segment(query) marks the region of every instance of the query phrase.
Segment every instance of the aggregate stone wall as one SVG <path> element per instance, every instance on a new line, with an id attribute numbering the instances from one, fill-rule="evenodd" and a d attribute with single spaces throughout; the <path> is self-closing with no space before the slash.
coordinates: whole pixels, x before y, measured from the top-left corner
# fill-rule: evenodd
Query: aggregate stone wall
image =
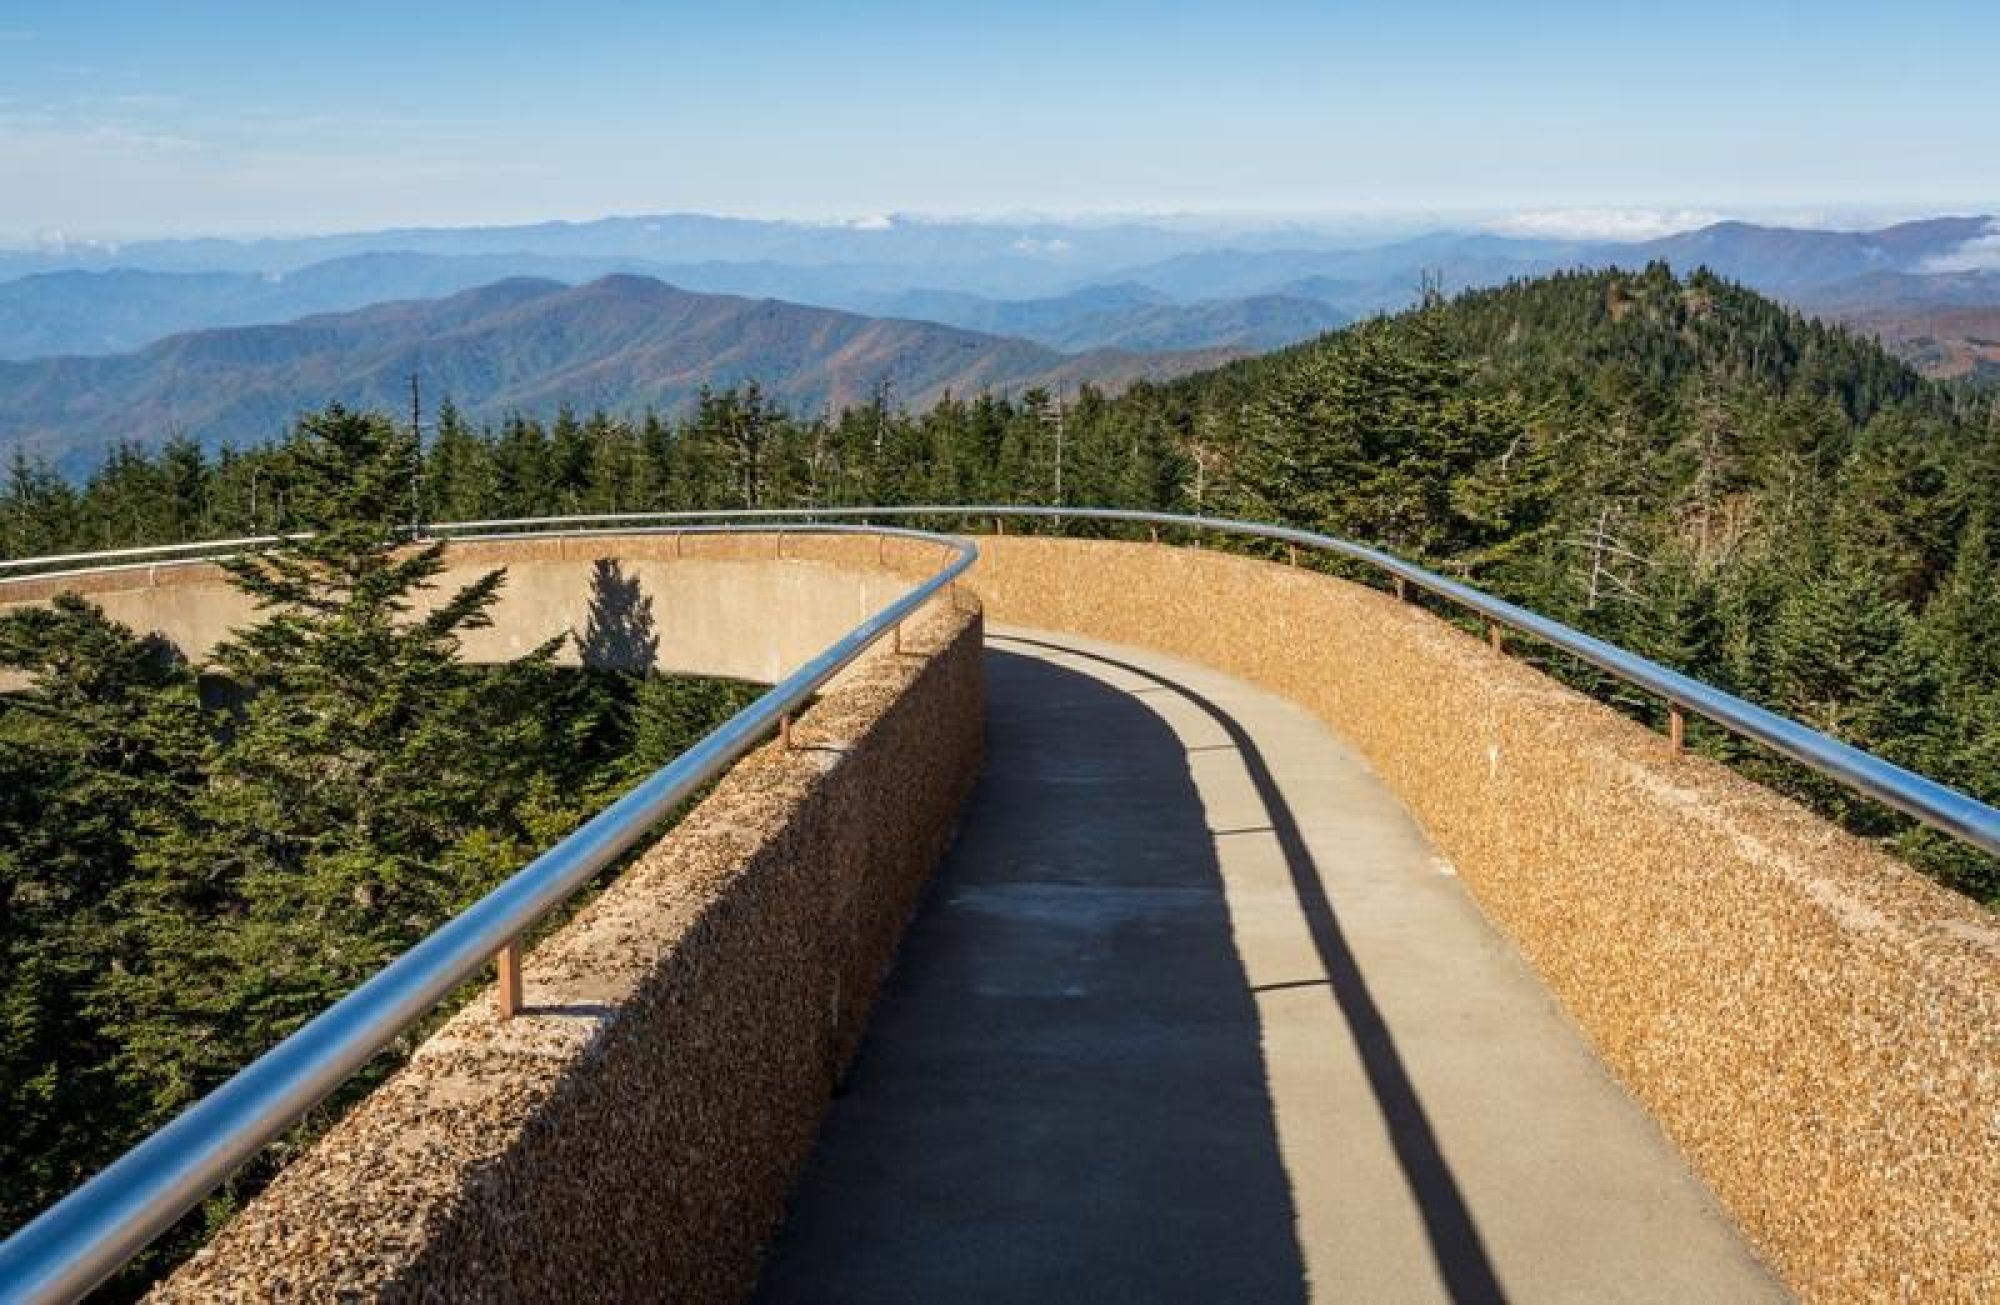
<path id="1" fill-rule="evenodd" d="M 991 622 L 1071 631 L 1155 649 L 1237 674 L 1303 704 L 1359 750 L 1416 815 L 1492 919 L 1540 972 L 1608 1065 L 1663 1126 L 1779 1274 L 1806 1299 L 2000 1300 L 2000 919 L 1771 792 L 1701 758 L 1674 756 L 1663 739 L 1391 596 L 1306 571 L 1218 553 L 1127 544 L 998 537 L 987 540 L 973 581 Z"/>
<path id="2" fill-rule="evenodd" d="M 743 759 L 700 805 L 573 921 L 531 950 L 524 967 L 526 1014 L 503 1024 L 484 994 L 424 1043 L 407 1065 L 286 1171 L 207 1248 L 153 1293 L 156 1300 L 729 1300 L 754 1283 L 759 1244 L 775 1224 L 920 888 L 944 848 L 982 755 L 981 619 L 940 601 L 909 624 L 903 651 L 873 653 L 797 722 L 793 750 L 771 745 Z"/>

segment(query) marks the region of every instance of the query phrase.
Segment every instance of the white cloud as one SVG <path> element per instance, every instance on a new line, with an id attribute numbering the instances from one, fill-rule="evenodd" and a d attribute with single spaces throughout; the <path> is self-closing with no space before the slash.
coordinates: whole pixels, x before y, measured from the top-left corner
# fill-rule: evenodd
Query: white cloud
<path id="1" fill-rule="evenodd" d="M 1059 257 L 1071 251 L 1072 247 L 1070 242 L 1059 237 L 1041 240 L 1025 236 L 1012 243 L 1013 251 L 1032 256 L 1050 256 Z"/>
<path id="2" fill-rule="evenodd" d="M 1557 239 L 1595 239 L 1619 241 L 1647 240 L 1720 222 L 1722 215 L 1710 211 L 1684 209 L 1574 208 L 1519 212 L 1490 224 L 1490 229 L 1502 234 Z"/>
<path id="3" fill-rule="evenodd" d="M 1950 254 L 1934 256 L 1925 260 L 1921 265 L 1922 271 L 1941 273 L 2000 271 L 2000 218 L 1989 222 L 1986 234 L 1971 238 Z"/>

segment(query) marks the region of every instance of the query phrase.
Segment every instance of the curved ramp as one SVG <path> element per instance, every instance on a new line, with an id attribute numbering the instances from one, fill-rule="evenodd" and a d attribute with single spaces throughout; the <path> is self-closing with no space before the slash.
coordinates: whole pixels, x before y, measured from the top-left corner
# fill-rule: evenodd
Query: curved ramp
<path id="1" fill-rule="evenodd" d="M 908 936 L 844 1095 L 831 1113 L 759 1287 L 764 1301 L 1113 1300 L 1753 1300 L 1782 1295 L 1656 1127 L 1599 1066 L 1541 985 L 1487 923 L 1399 803 L 1310 715 L 1241 681 L 1162 656 L 1063 635 L 995 631 L 988 650 L 990 759 L 958 841 Z"/>

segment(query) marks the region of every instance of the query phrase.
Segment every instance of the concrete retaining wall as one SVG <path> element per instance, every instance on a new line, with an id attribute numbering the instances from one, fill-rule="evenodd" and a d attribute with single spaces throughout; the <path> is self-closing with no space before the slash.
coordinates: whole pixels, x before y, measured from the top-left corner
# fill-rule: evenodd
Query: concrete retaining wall
<path id="1" fill-rule="evenodd" d="M 939 548 L 919 541 L 763 532 L 737 535 L 629 535 L 481 541 L 451 545 L 431 599 L 446 595 L 497 566 L 508 570 L 489 628 L 468 632 L 463 655 L 480 663 L 511 659 L 566 631 L 575 635 L 558 659 L 576 665 L 596 615 L 600 630 L 610 618 L 609 637 L 596 641 L 593 660 L 609 665 L 632 665 L 650 630 L 652 663 L 657 669 L 773 682 L 889 602 L 916 576 L 933 574 L 942 563 Z M 143 633 L 159 633 L 198 666 L 232 630 L 256 620 L 255 606 L 211 563 L 122 568 L 68 578 L 0 580 L 0 612 L 68 590 L 83 593 L 113 617 Z M 0 671 L 0 691 L 19 683 Z"/>
<path id="2" fill-rule="evenodd" d="M 742 761 L 705 801 L 576 919 L 532 951 L 525 966 L 526 1015 L 501 1024 L 487 995 L 462 1012 L 154 1295 L 164 1301 L 301 1299 L 720 1300 L 739 1298 L 755 1280 L 757 1246 L 774 1226 L 922 883 L 940 855 L 981 757 L 983 722 L 979 618 L 937 603 L 911 622 L 903 654 L 872 654 L 801 718 L 790 752 L 771 745 Z M 874 542 L 864 540 L 848 561 L 873 560 Z"/>
<path id="3" fill-rule="evenodd" d="M 1553 989 L 1607 1064 L 1660 1122 L 1783 1278 L 1808 1299 L 2000 1299 L 2000 921 L 1768 790 L 1702 759 L 1674 756 L 1663 739 L 1388 595 L 1284 566 L 1202 551 L 1003 537 L 986 541 L 974 582 L 990 621 L 1070 631 L 1156 649 L 1248 678 L 1309 708 L 1358 749 L 1413 811 L 1483 905 Z"/>

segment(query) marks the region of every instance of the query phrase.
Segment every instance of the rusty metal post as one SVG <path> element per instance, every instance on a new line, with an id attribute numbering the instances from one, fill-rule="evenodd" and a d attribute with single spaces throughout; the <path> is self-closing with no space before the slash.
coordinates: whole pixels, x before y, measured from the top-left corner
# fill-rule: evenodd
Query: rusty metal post
<path id="1" fill-rule="evenodd" d="M 1398 575 L 1393 577 L 1394 593 L 1398 600 L 1407 601 L 1408 596 L 1407 589 L 1407 583 L 1404 577 Z"/>
<path id="2" fill-rule="evenodd" d="M 1488 620 L 1488 640 L 1495 653 L 1504 653 L 1504 629 L 1497 621 Z"/>
<path id="3" fill-rule="evenodd" d="M 903 624 L 899 622 L 893 627 L 893 654 L 900 655 L 903 651 Z"/>
<path id="4" fill-rule="evenodd" d="M 1296 567 L 1298 563 L 1298 555 L 1297 546 L 1293 544 L 1287 544 L 1288 565 Z"/>
<path id="5" fill-rule="evenodd" d="M 1680 705 L 1670 702 L 1668 716 L 1668 735 L 1672 751 L 1676 754 L 1682 753 L 1685 749 L 1686 720 L 1684 711 Z"/>
<path id="6" fill-rule="evenodd" d="M 502 948 L 496 955 L 499 1017 L 504 1021 L 513 1019 L 523 1008 L 523 992 L 521 974 L 521 949 L 519 940 L 515 939 Z"/>
<path id="7" fill-rule="evenodd" d="M 788 712 L 781 715 L 779 732 L 782 749 L 789 751 L 793 748 L 793 714 Z"/>

